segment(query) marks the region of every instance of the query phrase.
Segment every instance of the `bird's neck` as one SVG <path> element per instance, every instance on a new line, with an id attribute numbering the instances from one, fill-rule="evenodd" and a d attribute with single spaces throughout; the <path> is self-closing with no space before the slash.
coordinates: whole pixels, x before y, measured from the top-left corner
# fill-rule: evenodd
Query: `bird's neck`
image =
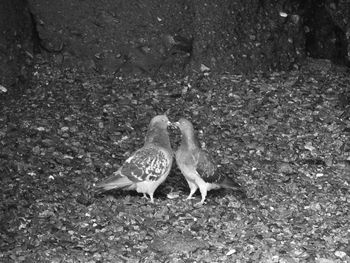
<path id="1" fill-rule="evenodd" d="M 171 146 L 167 130 L 162 129 L 158 127 L 153 127 L 155 128 L 150 129 L 147 134 L 146 137 L 145 144 L 153 144 L 157 146 L 165 148 L 169 150 L 171 150 Z"/>
<path id="2" fill-rule="evenodd" d="M 190 150 L 198 149 L 199 147 L 199 145 L 195 136 L 192 132 L 191 134 L 187 134 L 183 135 L 181 146 L 182 147 L 187 149 Z"/>

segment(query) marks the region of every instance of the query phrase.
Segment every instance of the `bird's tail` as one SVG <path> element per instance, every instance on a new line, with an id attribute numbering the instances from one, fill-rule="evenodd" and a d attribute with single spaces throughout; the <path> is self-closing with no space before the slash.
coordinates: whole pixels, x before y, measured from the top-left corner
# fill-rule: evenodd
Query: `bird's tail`
<path id="1" fill-rule="evenodd" d="M 247 198 L 247 196 L 242 186 L 236 182 L 232 179 L 226 176 L 225 176 L 224 180 L 220 183 L 221 186 L 225 188 L 231 189 L 238 193 L 242 198 Z"/>
<path id="2" fill-rule="evenodd" d="M 130 180 L 125 176 L 120 175 L 120 173 L 119 172 L 115 172 L 112 176 L 108 178 L 97 184 L 95 188 L 97 193 L 101 193 L 110 190 L 115 189 L 119 189 L 128 188 L 132 186 L 134 182 L 133 182 Z"/>
<path id="3" fill-rule="evenodd" d="M 242 188 L 241 185 L 236 182 L 232 179 L 226 176 L 225 177 L 221 183 L 222 187 L 227 188 L 236 189 L 240 189 Z"/>

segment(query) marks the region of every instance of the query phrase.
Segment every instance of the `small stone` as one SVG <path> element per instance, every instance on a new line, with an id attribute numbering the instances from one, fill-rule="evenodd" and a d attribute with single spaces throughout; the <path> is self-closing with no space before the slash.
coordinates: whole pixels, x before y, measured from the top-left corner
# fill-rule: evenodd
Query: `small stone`
<path id="1" fill-rule="evenodd" d="M 210 68 L 203 64 L 201 64 L 200 68 L 201 72 L 205 72 L 210 71 Z"/>
<path id="2" fill-rule="evenodd" d="M 230 250 L 226 253 L 226 256 L 229 256 L 237 252 L 236 251 L 235 249 L 232 249 Z"/>
<path id="3" fill-rule="evenodd" d="M 286 163 L 281 163 L 278 168 L 278 171 L 281 173 L 286 174 L 290 174 L 294 173 L 294 171 L 292 167 L 291 168 L 290 164 Z"/>
<path id="4" fill-rule="evenodd" d="M 334 263 L 334 261 L 326 258 L 318 258 L 314 261 L 317 263 Z"/>
<path id="5" fill-rule="evenodd" d="M 346 256 L 346 253 L 342 251 L 337 251 L 335 252 L 335 256 L 336 256 L 340 258 L 342 258 Z"/>

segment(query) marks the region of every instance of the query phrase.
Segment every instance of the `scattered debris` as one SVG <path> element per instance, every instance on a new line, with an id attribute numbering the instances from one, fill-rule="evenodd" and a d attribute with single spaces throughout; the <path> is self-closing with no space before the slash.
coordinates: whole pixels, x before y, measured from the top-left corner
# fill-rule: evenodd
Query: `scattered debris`
<path id="1" fill-rule="evenodd" d="M 151 85 L 148 77 L 119 77 L 100 75 L 93 76 L 73 70 L 52 68 L 45 62 L 36 67 L 33 85 L 20 99 L 3 101 L 0 119 L 0 177 L 1 183 L 0 262 L 219 262 L 350 262 L 348 243 L 350 184 L 349 120 L 342 116 L 345 107 L 340 107 L 339 96 L 349 86 L 350 78 L 344 72 L 322 71 L 313 72 L 311 67 L 288 73 L 279 72 L 263 77 L 260 73 L 247 79 L 240 75 L 219 75 L 213 71 L 205 79 L 202 72 L 182 78 L 168 78 Z M 200 200 L 199 193 L 194 195 L 195 201 L 184 201 L 189 190 L 186 182 L 175 165 L 164 184 L 157 189 L 154 205 L 141 198 L 137 193 L 116 191 L 106 196 L 94 196 L 92 192 L 95 183 L 115 172 L 131 153 L 143 145 L 145 132 L 150 118 L 166 111 L 171 122 L 185 116 L 200 128 L 199 140 L 205 144 L 205 148 L 217 155 L 228 175 L 235 173 L 237 180 L 246 190 L 248 199 L 241 199 L 233 192 L 222 190 L 212 191 L 207 197 L 205 206 L 197 208 L 192 205 Z M 180 135 L 171 131 L 170 136 L 173 149 L 179 145 Z"/>

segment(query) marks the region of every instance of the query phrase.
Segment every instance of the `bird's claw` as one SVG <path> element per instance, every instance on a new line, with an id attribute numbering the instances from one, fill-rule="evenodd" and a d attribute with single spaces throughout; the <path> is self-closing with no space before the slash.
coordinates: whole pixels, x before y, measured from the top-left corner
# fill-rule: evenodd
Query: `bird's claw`
<path id="1" fill-rule="evenodd" d="M 205 203 L 203 202 L 202 201 L 197 203 L 193 206 L 198 207 L 200 207 Z"/>

